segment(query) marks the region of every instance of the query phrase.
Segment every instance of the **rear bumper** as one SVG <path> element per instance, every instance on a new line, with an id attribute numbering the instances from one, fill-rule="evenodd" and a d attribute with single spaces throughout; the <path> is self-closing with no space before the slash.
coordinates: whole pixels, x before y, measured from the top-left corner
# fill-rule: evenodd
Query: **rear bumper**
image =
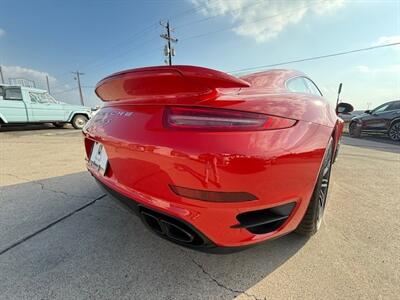
<path id="1" fill-rule="evenodd" d="M 169 215 L 164 212 L 159 211 L 143 206 L 143 204 L 123 195 L 112 189 L 98 179 L 92 174 L 96 181 L 102 189 L 106 191 L 112 198 L 122 204 L 126 208 L 137 216 L 143 220 L 141 214 L 143 210 L 147 211 L 151 211 L 158 215 L 161 215 L 165 218 L 169 219 L 173 219 L 184 224 L 192 230 L 201 239 L 202 243 L 198 245 L 193 245 L 186 243 L 182 243 L 176 240 L 173 240 L 164 234 L 162 233 L 158 233 L 153 230 L 149 228 L 151 232 L 155 233 L 159 236 L 163 238 L 189 248 L 200 251 L 205 252 L 217 254 L 226 254 L 240 251 L 248 248 L 254 245 L 250 245 L 231 247 L 226 247 L 218 246 L 213 242 L 205 235 L 190 224 L 181 219 L 177 219 L 176 217 Z M 148 226 L 145 221 L 143 223 Z"/>
<path id="2" fill-rule="evenodd" d="M 248 246 L 286 234 L 297 228 L 307 208 L 317 177 L 327 142 L 332 133 L 332 128 L 301 121 L 293 127 L 286 130 L 278 130 L 251 132 L 197 132 L 165 130 L 160 123 L 163 110 L 157 107 L 143 108 L 138 107 L 134 108 L 134 121 L 120 117 L 117 122 L 104 123 L 102 119 L 91 121 L 84 132 L 86 153 L 89 158 L 94 140 L 102 143 L 108 156 L 109 166 L 104 176 L 88 168 L 96 179 L 112 191 L 141 206 L 177 219 L 191 226 L 208 240 L 213 247 L 237 247 Z M 195 197 L 189 198 L 172 190 L 171 186 L 200 191 L 241 194 L 246 193 L 256 196 L 254 200 L 239 202 L 205 201 Z M 294 202 L 290 215 L 267 230 L 250 230 L 246 226 L 259 220 L 260 216 L 259 211 L 271 218 L 276 216 L 268 210 Z"/>
<path id="3" fill-rule="evenodd" d="M 245 202 L 233 203 L 216 203 L 190 199 L 182 199 L 183 201 L 177 202 L 166 199 L 161 199 L 142 192 L 136 191 L 120 184 L 112 178 L 108 178 L 90 170 L 88 165 L 89 170 L 99 184 L 112 196 L 124 204 L 140 216 L 141 209 L 148 209 L 157 213 L 162 214 L 184 223 L 199 235 L 204 242 L 199 246 L 193 247 L 186 243 L 178 243 L 178 244 L 203 251 L 218 253 L 227 253 L 239 250 L 264 241 L 276 238 L 291 232 L 296 228 L 303 215 L 308 203 L 300 198 L 287 195 L 281 195 L 285 200 L 280 202 L 262 203 L 258 200 Z M 245 226 L 247 221 L 245 216 L 243 223 L 239 222 L 238 216 L 259 211 L 266 208 L 271 208 L 280 207 L 289 204 L 293 204 L 292 208 L 287 218 L 280 222 L 278 227 L 265 233 L 250 230 Z M 169 239 L 161 234 L 160 236 Z"/>

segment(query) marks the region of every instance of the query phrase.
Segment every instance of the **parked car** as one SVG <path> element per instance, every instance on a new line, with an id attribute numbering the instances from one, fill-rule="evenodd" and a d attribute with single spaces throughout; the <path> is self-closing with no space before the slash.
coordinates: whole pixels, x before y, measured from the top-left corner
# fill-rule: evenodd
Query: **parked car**
<path id="1" fill-rule="evenodd" d="M 362 114 L 351 119 L 349 127 L 349 135 L 352 137 L 360 137 L 363 132 L 368 133 L 382 133 L 386 134 L 394 141 L 400 141 L 400 100 L 385 103 L 372 110 L 367 110 Z"/>
<path id="2" fill-rule="evenodd" d="M 111 75 L 98 83 L 96 93 L 105 103 L 83 130 L 88 170 L 107 191 L 135 211 L 150 230 L 162 237 L 184 246 L 211 251 L 232 250 L 284 235 L 294 230 L 305 235 L 312 235 L 319 229 L 324 212 L 330 179 L 330 173 L 343 127 L 343 122 L 312 80 L 300 72 L 289 70 L 273 70 L 237 78 L 222 72 L 194 66 L 161 66 L 129 70 Z M 336 110 L 341 113 L 351 112 L 352 106 L 341 102 Z"/>
<path id="3" fill-rule="evenodd" d="M 61 127 L 67 123 L 71 123 L 74 128 L 79 129 L 83 128 L 91 116 L 91 109 L 87 107 L 76 105 L 72 105 L 57 101 L 45 90 L 20 86 L 0 85 L 0 125 L 15 124 L 42 123 L 52 123 L 57 127 Z"/>

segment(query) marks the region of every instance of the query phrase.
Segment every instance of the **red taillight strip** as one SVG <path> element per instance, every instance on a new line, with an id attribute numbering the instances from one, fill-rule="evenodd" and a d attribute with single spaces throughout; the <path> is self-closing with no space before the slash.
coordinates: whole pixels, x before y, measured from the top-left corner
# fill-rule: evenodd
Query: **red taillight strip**
<path id="1" fill-rule="evenodd" d="M 257 200 L 257 197 L 249 193 L 245 192 L 222 192 L 214 191 L 200 190 L 188 188 L 181 187 L 173 185 L 169 185 L 172 191 L 176 194 L 183 197 L 200 200 L 204 201 L 217 202 L 237 202 L 250 201 Z"/>
<path id="2" fill-rule="evenodd" d="M 185 107 L 173 106 L 171 107 L 167 107 L 165 113 L 165 121 L 167 127 L 178 129 L 185 129 L 211 131 L 244 131 L 267 130 L 288 128 L 296 124 L 296 120 L 256 113 L 214 108 L 192 107 Z"/>
<path id="3" fill-rule="evenodd" d="M 191 125 L 189 124 L 197 125 L 202 122 L 206 122 L 208 124 L 217 124 L 215 125 L 228 123 L 231 124 L 239 124 L 244 126 L 249 125 L 259 125 L 264 123 L 265 119 L 258 120 L 248 119 L 231 118 L 227 117 L 226 118 L 220 117 L 193 116 L 177 115 L 173 115 L 169 117 L 171 121 L 178 125 L 180 124 Z"/>

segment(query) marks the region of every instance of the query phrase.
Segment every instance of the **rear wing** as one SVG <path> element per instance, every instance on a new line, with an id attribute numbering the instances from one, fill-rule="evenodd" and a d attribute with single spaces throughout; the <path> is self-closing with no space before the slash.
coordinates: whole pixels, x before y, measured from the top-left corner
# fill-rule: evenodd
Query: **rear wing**
<path id="1" fill-rule="evenodd" d="M 192 66 L 177 66 L 161 66 L 133 69 L 116 73 L 105 78 L 98 83 L 95 90 L 98 97 L 105 101 L 110 101 L 129 100 L 147 103 L 177 103 L 177 100 L 185 98 L 185 102 L 190 102 L 195 103 L 200 101 L 214 99 L 218 94 L 217 88 L 236 88 L 249 87 L 249 83 L 245 81 L 225 73 L 207 68 Z"/>

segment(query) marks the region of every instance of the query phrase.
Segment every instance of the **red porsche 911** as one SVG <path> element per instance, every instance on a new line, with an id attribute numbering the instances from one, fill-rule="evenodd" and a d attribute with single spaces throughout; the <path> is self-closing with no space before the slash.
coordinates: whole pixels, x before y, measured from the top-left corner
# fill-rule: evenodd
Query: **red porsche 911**
<path id="1" fill-rule="evenodd" d="M 319 229 L 325 208 L 332 164 L 336 155 L 343 125 L 335 110 L 344 113 L 352 110 L 351 105 L 342 103 L 335 109 L 328 103 L 312 80 L 302 73 L 290 70 L 274 70 L 257 73 L 238 78 L 219 71 L 193 66 L 161 66 L 128 70 L 111 75 L 98 83 L 95 93 L 106 103 L 83 129 L 88 170 L 107 191 L 137 213 L 148 228 L 160 236 L 184 246 L 211 251 L 237 249 L 296 231 L 305 235 L 312 235 Z"/>

